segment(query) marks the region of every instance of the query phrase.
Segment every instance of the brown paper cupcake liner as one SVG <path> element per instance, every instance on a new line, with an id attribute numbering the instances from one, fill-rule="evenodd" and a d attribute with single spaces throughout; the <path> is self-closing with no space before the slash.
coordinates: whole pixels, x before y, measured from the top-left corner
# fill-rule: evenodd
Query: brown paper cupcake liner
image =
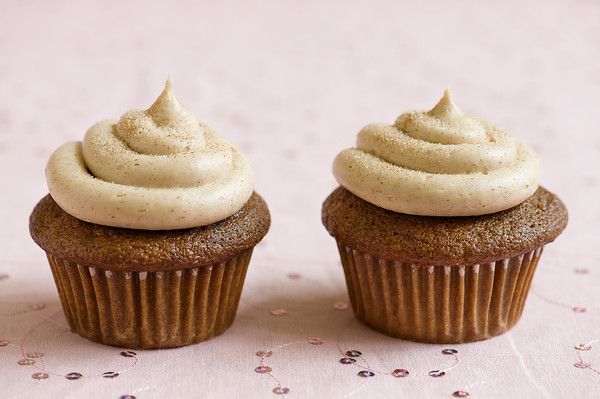
<path id="1" fill-rule="evenodd" d="M 352 306 L 356 317 L 375 330 L 391 336 L 415 341 L 433 343 L 459 343 L 483 340 L 503 333 L 512 328 L 520 317 L 543 246 L 521 255 L 488 263 L 464 266 L 419 266 L 397 261 L 382 259 L 353 249 L 338 241 L 338 245 Z"/>
<path id="2" fill-rule="evenodd" d="M 73 332 L 98 343 L 128 348 L 144 349 L 178 347 L 206 340 L 221 334 L 232 324 L 236 313 L 248 264 L 252 253 L 252 249 L 227 261 L 210 266 L 163 272 L 110 271 L 72 262 L 47 254 L 66 318 Z"/>

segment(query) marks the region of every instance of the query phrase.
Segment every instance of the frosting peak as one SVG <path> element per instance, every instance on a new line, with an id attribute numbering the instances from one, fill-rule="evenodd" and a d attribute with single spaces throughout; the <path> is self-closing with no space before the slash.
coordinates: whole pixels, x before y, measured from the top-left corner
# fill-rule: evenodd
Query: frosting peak
<path id="1" fill-rule="evenodd" d="M 164 90 L 148 110 L 135 110 L 127 112 L 123 115 L 115 126 L 115 134 L 131 148 L 139 153 L 157 155 L 171 155 L 185 152 L 202 150 L 205 146 L 204 130 L 190 111 L 181 106 L 173 94 L 170 80 L 167 80 Z"/>
<path id="2" fill-rule="evenodd" d="M 174 95 L 172 89 L 172 84 L 170 78 L 165 82 L 165 87 L 159 96 L 146 112 L 155 122 L 159 126 L 171 124 L 181 124 L 181 123 L 189 125 L 198 123 L 195 117 L 186 109 L 181 105 Z"/>
<path id="3" fill-rule="evenodd" d="M 426 113 L 433 117 L 439 117 L 445 114 L 452 113 L 463 115 L 462 111 L 456 106 L 451 97 L 448 88 L 444 92 L 443 96 L 435 106 L 431 110 Z"/>
<path id="4" fill-rule="evenodd" d="M 490 129 L 485 123 L 477 119 L 464 114 L 455 104 L 452 100 L 447 89 L 442 98 L 430 111 L 424 112 L 410 112 L 402 114 L 396 121 L 395 126 L 400 130 L 414 138 L 442 144 L 484 143 L 489 140 L 487 134 Z"/>
<path id="5" fill-rule="evenodd" d="M 537 155 L 527 146 L 486 122 L 463 113 L 453 102 L 447 90 L 434 108 L 425 112 L 408 112 L 401 115 L 392 126 L 384 124 L 367 125 L 358 135 L 357 147 L 342 151 L 334 161 L 333 172 L 339 183 L 354 194 L 380 207 L 402 213 L 432 216 L 465 216 L 487 214 L 507 209 L 520 203 L 534 193 L 538 186 L 539 176 L 539 161 Z"/>
<path id="6" fill-rule="evenodd" d="M 106 121 L 98 123 L 89 129 L 82 142 L 66 143 L 51 156 L 46 169 L 47 180 L 52 197 L 65 211 L 82 220 L 110 226 L 152 230 L 186 228 L 210 224 L 230 216 L 243 206 L 253 192 L 253 171 L 247 159 L 236 149 L 207 127 L 199 123 L 193 115 L 178 102 L 173 93 L 169 79 L 162 93 L 148 109 L 128 111 L 117 121 Z"/>

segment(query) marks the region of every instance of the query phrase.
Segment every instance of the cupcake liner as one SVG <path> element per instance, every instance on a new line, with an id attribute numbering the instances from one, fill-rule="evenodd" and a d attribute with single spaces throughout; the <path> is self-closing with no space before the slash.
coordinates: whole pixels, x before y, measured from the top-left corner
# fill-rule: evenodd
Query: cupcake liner
<path id="1" fill-rule="evenodd" d="M 459 266 L 419 266 L 404 262 L 384 259 L 355 250 L 338 241 L 338 247 L 344 270 L 352 307 L 357 318 L 374 329 L 388 335 L 414 341 L 433 343 L 458 343 L 482 340 L 501 334 L 512 328 L 521 316 L 533 275 L 544 247 L 517 256 L 483 264 Z"/>
<path id="2" fill-rule="evenodd" d="M 227 261 L 208 266 L 165 272 L 115 271 L 102 269 L 79 263 L 74 263 L 51 254 L 47 254 L 66 318 L 73 332 L 98 343 L 128 348 L 144 349 L 178 347 L 206 340 L 221 334 L 232 324 L 236 313 L 248 264 L 252 253 L 251 249 Z"/>

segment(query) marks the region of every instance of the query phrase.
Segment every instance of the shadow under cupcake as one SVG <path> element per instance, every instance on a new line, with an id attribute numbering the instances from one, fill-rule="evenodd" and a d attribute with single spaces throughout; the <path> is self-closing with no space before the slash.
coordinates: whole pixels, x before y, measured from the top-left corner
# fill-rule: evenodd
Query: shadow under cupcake
<path id="1" fill-rule="evenodd" d="M 464 114 L 455 106 L 447 93 L 431 111 L 406 113 L 400 116 L 393 126 L 382 124 L 368 125 L 359 134 L 357 147 L 340 153 L 334 163 L 334 174 L 341 185 L 323 203 L 322 220 L 329 233 L 336 239 L 354 312 L 357 318 L 376 330 L 391 336 L 422 342 L 439 343 L 457 343 L 483 340 L 507 331 L 514 326 L 521 316 L 530 285 L 544 246 L 555 239 L 565 229 L 568 219 L 567 210 L 558 197 L 539 186 L 539 160 L 530 148 L 487 123 Z"/>

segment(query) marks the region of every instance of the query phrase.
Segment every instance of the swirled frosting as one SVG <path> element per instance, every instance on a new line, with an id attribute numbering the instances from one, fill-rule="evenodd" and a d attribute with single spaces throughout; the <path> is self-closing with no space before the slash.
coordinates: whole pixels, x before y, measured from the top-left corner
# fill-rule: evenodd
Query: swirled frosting
<path id="1" fill-rule="evenodd" d="M 358 136 L 356 148 L 346 149 L 337 156 L 333 165 L 333 173 L 340 184 L 355 195 L 379 207 L 401 213 L 429 216 L 469 216 L 493 213 L 518 205 L 534 193 L 538 187 L 540 168 L 538 157 L 528 146 L 488 123 L 465 114 L 455 105 L 446 90 L 443 97 L 434 108 L 426 112 L 410 112 L 402 114 L 393 125 L 381 124 L 371 124 L 362 129 Z"/>
<path id="2" fill-rule="evenodd" d="M 206 126 L 198 122 L 190 112 L 179 104 L 172 92 L 171 82 L 167 81 L 165 89 L 149 109 L 128 111 L 118 121 L 110 120 L 97 123 L 88 130 L 83 141 L 66 143 L 54 152 L 47 163 L 46 174 L 50 194 L 62 209 L 76 218 L 96 224 L 118 227 L 152 230 L 179 229 L 206 225 L 225 219 L 241 209 L 253 192 L 254 179 L 253 170 L 246 157 Z"/>

